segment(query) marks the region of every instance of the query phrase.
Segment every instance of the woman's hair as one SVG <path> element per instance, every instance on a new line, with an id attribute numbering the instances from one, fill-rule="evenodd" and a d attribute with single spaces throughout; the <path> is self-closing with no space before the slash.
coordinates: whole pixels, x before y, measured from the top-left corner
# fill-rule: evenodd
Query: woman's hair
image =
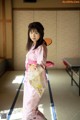
<path id="1" fill-rule="evenodd" d="M 39 22 L 33 22 L 29 24 L 28 29 L 28 39 L 26 47 L 27 50 L 29 51 L 32 46 L 33 42 L 30 38 L 29 34 L 32 29 L 35 29 L 39 32 L 40 36 L 39 40 L 38 40 L 34 49 L 35 49 L 42 44 L 43 44 L 44 40 L 43 41 L 44 33 L 44 29 L 43 25 Z"/>

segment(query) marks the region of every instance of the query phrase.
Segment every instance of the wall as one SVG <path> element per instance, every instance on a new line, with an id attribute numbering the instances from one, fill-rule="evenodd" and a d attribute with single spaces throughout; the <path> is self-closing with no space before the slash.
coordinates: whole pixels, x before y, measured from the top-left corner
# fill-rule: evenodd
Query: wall
<path id="1" fill-rule="evenodd" d="M 48 60 L 51 60 L 55 62 L 55 68 L 62 68 L 64 67 L 62 61 L 63 58 L 69 56 L 73 57 L 80 56 L 80 3 L 75 3 L 77 4 L 72 3 L 68 4 L 62 3 L 63 0 L 37 0 L 37 2 L 35 3 L 24 3 L 23 0 L 0 0 L 0 56 L 1 58 L 5 58 L 9 60 L 10 60 L 11 63 L 14 56 L 14 65 L 15 69 L 24 69 L 24 63 L 26 51 L 25 52 L 25 47 L 27 36 L 27 27 L 30 22 L 37 20 L 43 23 L 43 24 L 45 28 L 45 37 L 51 37 L 53 41 L 52 45 L 48 47 Z M 12 19 L 13 16 L 13 21 Z"/>
<path id="2" fill-rule="evenodd" d="M 54 62 L 55 64 L 55 68 L 64 68 L 63 62 L 63 58 L 68 57 L 75 57 L 79 56 L 79 52 L 78 52 L 80 48 L 79 44 L 80 40 L 80 30 L 79 32 L 80 26 L 80 18 L 79 20 L 80 11 L 56 11 L 50 10 L 52 11 L 40 10 L 14 10 L 13 14 L 14 34 L 14 65 L 15 69 L 24 69 L 24 64 L 26 52 L 25 48 L 26 44 L 27 36 L 27 28 L 29 23 L 33 21 L 40 21 L 43 25 L 45 29 L 45 34 L 44 38 L 46 37 L 50 37 L 53 41 L 53 42 L 48 48 L 48 60 L 50 60 Z"/>
<path id="3" fill-rule="evenodd" d="M 0 0 L 0 56 L 1 58 L 12 59 L 12 5 L 11 0 L 6 0 L 8 1 L 4 0 Z"/>
<path id="4" fill-rule="evenodd" d="M 80 0 L 37 0 L 37 2 L 35 3 L 27 3 L 29 2 L 25 3 L 24 4 L 23 0 L 13 0 L 13 8 L 16 9 L 22 9 L 20 8 L 25 9 L 23 8 L 28 9 L 46 9 L 46 8 L 50 10 L 51 9 L 60 9 L 64 8 L 67 9 L 65 8 L 69 9 L 74 8 L 75 9 L 79 9 L 80 7 Z M 68 1 L 68 3 L 65 2 Z M 75 3 L 76 2 L 78 3 Z"/>
<path id="5" fill-rule="evenodd" d="M 58 40 L 57 45 L 57 58 L 58 62 L 57 65 L 60 66 L 61 66 L 62 62 L 61 60 L 65 57 L 77 57 L 79 56 L 79 52 L 78 52 L 80 47 L 79 43 L 80 39 L 80 35 L 79 32 L 80 34 L 79 28 L 80 30 L 80 24 L 79 17 L 80 11 L 66 11 L 64 12 L 59 12 L 57 19 L 58 23 L 57 21 L 57 42 Z"/>
<path id="6" fill-rule="evenodd" d="M 79 53 L 78 51 L 79 58 L 80 56 L 80 26 L 79 29 L 79 46 L 78 44 L 79 48 Z M 79 13 L 79 27 L 80 25 L 80 11 Z"/>
<path id="7" fill-rule="evenodd" d="M 14 65 L 15 69 L 24 69 L 24 65 L 25 55 L 26 53 L 25 48 L 27 36 L 27 27 L 30 22 L 35 21 L 39 21 L 44 25 L 45 29 L 45 36 L 43 37 L 48 37 L 52 38 L 53 42 L 48 48 L 48 60 L 50 60 L 54 62 L 55 64 L 55 68 L 64 68 L 64 66 L 62 62 L 62 59 L 65 57 L 74 57 L 79 56 L 79 52 L 80 48 L 79 44 L 80 40 L 79 32 L 80 28 L 80 21 L 79 17 L 80 13 L 80 1 L 76 0 L 79 2 L 77 3 L 63 3 L 64 1 L 68 1 L 66 0 L 37 0 L 37 2 L 35 3 L 24 3 L 23 0 L 13 0 L 13 17 L 14 35 Z M 73 1 L 75 0 L 70 0 Z M 79 11 L 76 11 L 77 10 Z"/>

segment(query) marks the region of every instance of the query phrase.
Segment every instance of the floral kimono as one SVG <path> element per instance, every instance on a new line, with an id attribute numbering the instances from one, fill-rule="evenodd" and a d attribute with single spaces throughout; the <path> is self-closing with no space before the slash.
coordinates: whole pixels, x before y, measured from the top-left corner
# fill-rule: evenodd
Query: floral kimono
<path id="1" fill-rule="evenodd" d="M 36 87 L 32 86 L 32 84 L 30 84 L 30 82 L 28 78 L 29 74 L 31 77 L 30 72 L 29 65 L 36 64 L 38 64 L 36 65 L 42 67 L 43 71 L 42 72 L 42 81 L 45 81 L 41 84 L 45 87 L 42 87 L 44 88 L 42 89 L 45 90 L 47 83 L 45 68 L 46 64 L 47 52 L 47 48 L 45 44 L 43 44 L 38 47 L 39 48 L 34 49 L 34 45 L 27 54 L 26 56 L 25 65 L 26 70 L 25 73 L 24 84 L 24 88 L 23 103 L 23 111 L 22 120 L 47 120 L 43 114 L 38 110 L 38 106 L 41 98 L 44 92 L 44 91 L 42 93 L 42 91 L 41 92 L 41 94 L 37 94 L 40 93 L 40 91 L 38 91 L 37 91 Z M 40 77 L 36 77 L 36 80 L 40 79 L 38 78 Z M 41 89 L 39 89 L 41 90 L 43 90 Z"/>

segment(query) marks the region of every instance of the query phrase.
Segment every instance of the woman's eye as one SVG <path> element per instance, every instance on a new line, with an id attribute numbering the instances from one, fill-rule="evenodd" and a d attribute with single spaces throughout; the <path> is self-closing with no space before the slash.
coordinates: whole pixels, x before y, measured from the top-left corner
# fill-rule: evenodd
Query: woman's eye
<path id="1" fill-rule="evenodd" d="M 39 34 L 39 32 L 37 31 L 30 31 L 31 34 Z"/>
<path id="2" fill-rule="evenodd" d="M 33 34 L 33 31 L 31 31 L 31 34 Z"/>
<path id="3" fill-rule="evenodd" d="M 35 32 L 35 34 L 38 34 L 38 32 Z"/>

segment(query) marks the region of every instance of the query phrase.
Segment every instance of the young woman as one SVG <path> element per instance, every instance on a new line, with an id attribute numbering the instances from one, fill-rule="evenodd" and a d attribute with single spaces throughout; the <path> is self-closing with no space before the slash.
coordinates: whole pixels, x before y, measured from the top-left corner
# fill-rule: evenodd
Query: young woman
<path id="1" fill-rule="evenodd" d="M 29 24 L 28 29 L 28 38 L 27 45 L 26 47 L 28 52 L 27 53 L 25 63 L 26 72 L 25 70 L 24 88 L 23 103 L 23 111 L 22 120 L 47 120 L 43 114 L 38 110 L 38 106 L 41 98 L 44 92 L 40 96 L 37 91 L 30 83 L 28 79 L 28 75 L 30 75 L 30 71 L 31 71 L 35 72 L 33 71 L 40 66 L 43 70 L 43 77 L 42 81 L 44 80 L 43 84 L 45 85 L 42 85 L 46 87 L 47 83 L 45 68 L 46 64 L 47 54 L 47 48 L 43 38 L 44 36 L 44 29 L 43 25 L 39 22 L 33 22 Z"/>

